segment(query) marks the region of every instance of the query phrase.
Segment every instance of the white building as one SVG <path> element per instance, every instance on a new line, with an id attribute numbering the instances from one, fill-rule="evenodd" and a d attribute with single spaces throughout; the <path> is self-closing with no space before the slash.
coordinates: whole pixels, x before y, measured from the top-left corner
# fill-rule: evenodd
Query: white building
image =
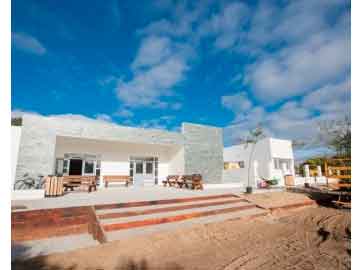
<path id="1" fill-rule="evenodd" d="M 22 127 L 12 127 L 12 181 L 19 179 L 26 173 L 33 175 L 97 175 L 102 185 L 102 176 L 109 175 L 130 175 L 133 179 L 135 184 L 158 184 L 169 175 L 175 175 L 200 173 L 205 184 L 224 184 L 232 183 L 246 187 L 248 179 L 249 157 L 254 145 L 237 145 L 223 148 L 222 129 L 208 126 L 184 123 L 180 132 L 172 132 L 161 130 L 127 127 L 85 119 L 69 119 L 58 117 L 46 117 L 34 115 L 24 115 L 22 121 Z M 250 185 L 256 187 L 261 178 L 270 179 L 278 178 L 280 186 L 284 186 L 284 175 L 290 174 L 294 175 L 294 160 L 291 141 L 267 138 L 258 142 L 254 149 L 250 174 Z"/>
<path id="2" fill-rule="evenodd" d="M 188 123 L 183 123 L 180 132 L 173 132 L 162 130 L 128 127 L 110 123 L 95 121 L 88 118 L 69 118 L 58 116 L 47 117 L 38 115 L 24 114 L 22 118 L 22 127 L 12 127 L 13 181 L 20 179 L 27 173 L 31 175 L 97 175 L 102 185 L 102 176 L 111 175 L 128 175 L 132 177 L 135 185 L 152 184 L 158 184 L 169 175 L 192 174 L 201 174 L 205 183 L 212 183 L 221 182 L 223 158 L 223 146 L 222 129 L 214 127 Z"/>
<path id="3" fill-rule="evenodd" d="M 271 138 L 266 138 L 259 141 L 255 146 L 252 144 L 244 144 L 225 147 L 223 153 L 224 160 L 223 183 L 241 183 L 245 188 L 248 184 L 248 173 L 250 170 L 250 186 L 257 187 L 258 182 L 262 179 L 279 179 L 279 186 L 284 186 L 284 175 L 294 175 L 294 159 L 291 141 Z M 252 165 L 249 170 L 249 159 L 252 150 L 253 152 L 251 163 Z"/>

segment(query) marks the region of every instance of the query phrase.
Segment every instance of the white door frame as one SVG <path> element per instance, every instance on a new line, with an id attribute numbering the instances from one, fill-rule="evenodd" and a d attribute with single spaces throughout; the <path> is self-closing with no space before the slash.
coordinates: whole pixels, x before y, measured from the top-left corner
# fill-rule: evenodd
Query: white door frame
<path id="1" fill-rule="evenodd" d="M 82 175 L 85 176 L 94 176 L 96 173 L 96 164 L 97 160 L 95 159 L 88 159 L 84 158 L 82 162 L 83 162 L 82 165 Z M 93 172 L 89 173 L 86 173 L 85 170 L 85 163 L 87 162 L 92 162 L 93 164 Z"/>
<path id="2" fill-rule="evenodd" d="M 138 184 L 143 185 L 144 183 L 144 181 L 148 180 L 153 181 L 154 185 L 155 183 L 155 161 L 153 160 L 146 160 L 146 157 L 142 158 L 135 158 L 129 162 L 133 162 L 133 180 L 135 185 Z M 148 174 L 146 172 L 146 167 L 148 163 L 151 163 L 152 167 L 151 168 L 152 173 Z M 137 164 L 141 164 L 142 168 L 142 173 L 137 173 L 136 170 L 137 169 L 136 166 Z"/>

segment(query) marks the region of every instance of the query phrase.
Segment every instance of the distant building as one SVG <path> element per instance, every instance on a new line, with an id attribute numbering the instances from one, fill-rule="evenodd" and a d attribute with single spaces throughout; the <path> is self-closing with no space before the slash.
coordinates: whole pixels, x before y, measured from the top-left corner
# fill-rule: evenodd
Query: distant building
<path id="1" fill-rule="evenodd" d="M 279 179 L 279 186 L 284 186 L 284 175 L 295 175 L 294 166 L 294 159 L 291 141 L 272 138 L 266 138 L 259 141 L 255 146 L 252 158 L 250 172 L 250 185 L 256 187 L 258 182 L 262 179 Z M 224 148 L 224 161 L 223 182 L 241 182 L 245 188 L 247 186 L 249 166 L 249 159 L 253 144 L 241 144 Z"/>

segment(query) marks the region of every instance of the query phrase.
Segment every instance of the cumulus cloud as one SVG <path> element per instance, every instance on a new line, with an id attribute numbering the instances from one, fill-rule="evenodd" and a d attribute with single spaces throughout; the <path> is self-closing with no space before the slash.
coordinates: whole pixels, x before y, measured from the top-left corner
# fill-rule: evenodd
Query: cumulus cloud
<path id="1" fill-rule="evenodd" d="M 201 36 L 215 36 L 214 46 L 219 49 L 224 49 L 231 48 L 237 41 L 241 36 L 243 27 L 246 22 L 249 18 L 249 14 L 250 12 L 248 7 L 246 4 L 239 2 L 234 2 L 225 6 L 219 13 L 212 16 L 209 20 L 204 22 L 200 27 L 198 31 Z"/>
<path id="2" fill-rule="evenodd" d="M 303 94 L 308 92 L 320 85 L 336 79 L 340 76 L 344 76 L 350 70 L 350 40 L 344 35 L 334 35 L 330 34 L 320 34 L 299 45 L 285 48 L 278 53 L 270 56 L 267 56 L 259 60 L 249 68 L 247 78 L 252 87 L 257 97 L 264 102 L 275 102 L 286 98 Z"/>
<path id="3" fill-rule="evenodd" d="M 131 66 L 133 70 L 134 69 L 145 67 L 147 67 L 158 64 L 168 57 L 172 53 L 171 42 L 169 38 L 163 37 L 154 36 L 150 36 L 143 39 L 139 49 L 136 57 Z"/>
<path id="4" fill-rule="evenodd" d="M 46 52 L 46 48 L 41 44 L 39 40 L 32 36 L 25 33 L 20 33 L 14 32 L 16 33 L 12 33 L 12 42 L 15 48 L 30 53 L 38 55 L 44 55 Z"/>
<path id="5" fill-rule="evenodd" d="M 248 110 L 252 107 L 252 103 L 249 99 L 246 92 L 239 92 L 239 93 L 232 95 L 222 96 L 221 101 L 222 101 L 222 105 L 226 108 L 232 110 L 236 112 L 240 112 L 242 111 L 244 112 Z"/>
<path id="6" fill-rule="evenodd" d="M 121 109 L 114 113 L 115 116 L 119 116 L 125 118 L 130 118 L 134 116 L 134 113 L 132 111 L 125 108 L 124 108 L 122 109 Z"/>
<path id="7" fill-rule="evenodd" d="M 163 62 L 144 71 L 141 71 L 135 74 L 132 80 L 128 81 L 118 80 L 117 93 L 120 100 L 128 107 L 139 107 L 144 106 L 160 108 L 168 107 L 166 103 L 160 99 L 163 96 L 168 96 L 172 94 L 171 89 L 184 79 L 184 74 L 188 68 L 187 64 L 183 58 L 175 55 L 167 59 Z"/>
<path id="8" fill-rule="evenodd" d="M 227 145 L 239 142 L 239 140 L 247 135 L 249 130 L 254 129 L 259 122 L 264 128 L 267 135 L 286 139 L 302 141 L 307 145 L 304 149 L 297 150 L 296 156 L 300 158 L 314 154 L 320 153 L 325 154 L 327 150 L 319 136 L 320 127 L 320 123 L 324 121 L 340 119 L 350 115 L 350 77 L 345 77 L 342 81 L 324 86 L 310 93 L 299 99 L 294 99 L 284 103 L 274 110 L 270 110 L 263 106 L 253 106 L 245 110 L 240 110 L 238 106 L 230 107 L 225 107 L 232 110 L 234 114 L 233 123 L 224 129 L 225 144 Z M 240 93 L 233 96 L 242 95 L 241 91 Z"/>

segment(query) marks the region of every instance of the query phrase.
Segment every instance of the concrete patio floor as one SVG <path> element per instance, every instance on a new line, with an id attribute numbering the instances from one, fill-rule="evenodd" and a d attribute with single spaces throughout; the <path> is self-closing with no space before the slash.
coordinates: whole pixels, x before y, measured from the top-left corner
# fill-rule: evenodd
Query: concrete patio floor
<path id="1" fill-rule="evenodd" d="M 225 187 L 220 185 L 218 186 L 205 186 L 204 190 L 193 190 L 159 186 L 147 186 L 143 187 L 133 186 L 129 187 L 119 186 L 115 186 L 107 188 L 101 188 L 94 192 L 89 193 L 84 191 L 76 191 L 67 193 L 63 196 L 59 197 L 49 197 L 41 199 L 29 200 L 18 200 L 12 201 L 12 207 L 24 206 L 27 208 L 21 210 L 28 210 L 43 209 L 58 208 L 78 206 L 86 206 L 98 204 L 120 203 L 125 202 L 158 200 L 201 196 L 223 194 L 229 193 L 239 195 L 244 193 L 244 188 L 235 186 Z M 262 191 L 255 190 L 254 192 L 257 193 Z"/>

